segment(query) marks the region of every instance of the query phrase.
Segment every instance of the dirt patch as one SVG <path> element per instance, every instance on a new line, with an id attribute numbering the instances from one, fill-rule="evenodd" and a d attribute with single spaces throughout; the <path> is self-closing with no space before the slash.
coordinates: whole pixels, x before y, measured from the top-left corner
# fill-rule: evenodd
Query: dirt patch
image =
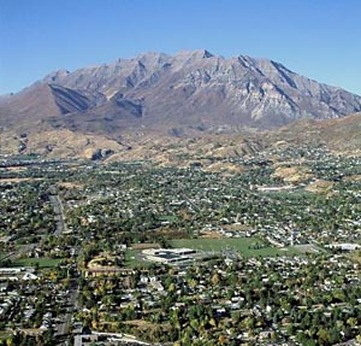
<path id="1" fill-rule="evenodd" d="M 334 185 L 334 183 L 332 182 L 320 179 L 309 184 L 305 189 L 305 190 L 309 192 L 326 194 L 331 192 Z"/>
<path id="2" fill-rule="evenodd" d="M 163 237 L 167 239 L 181 239 L 187 237 L 187 232 L 183 230 L 179 229 L 167 228 L 162 228 L 158 229 L 153 233 L 155 237 Z"/>
<path id="3" fill-rule="evenodd" d="M 69 189 L 67 190 L 76 189 L 81 189 L 85 186 L 82 184 L 81 184 L 70 182 L 60 182 L 57 184 L 60 188 Z"/>
<path id="4" fill-rule="evenodd" d="M 20 166 L 7 166 L 6 169 L 6 171 L 13 171 L 18 172 L 25 171 L 27 168 Z"/>
<path id="5" fill-rule="evenodd" d="M 218 232 L 212 231 L 201 231 L 200 236 L 200 238 L 205 239 L 221 239 L 222 237 Z"/>
<path id="6" fill-rule="evenodd" d="M 133 327 L 139 328 L 141 330 L 146 330 L 144 329 L 151 330 L 155 330 L 159 329 L 163 332 L 167 332 L 171 327 L 170 323 L 166 323 L 158 324 L 154 323 L 144 320 L 137 319 L 135 320 L 124 321 L 123 323 Z"/>
<path id="7" fill-rule="evenodd" d="M 250 227 L 246 225 L 237 223 L 233 224 L 224 225 L 223 227 L 225 230 L 234 231 L 246 231 L 250 229 Z"/>
<path id="8" fill-rule="evenodd" d="M 43 178 L 33 178 L 29 177 L 27 178 L 0 178 L 0 183 L 17 183 L 27 181 L 39 181 L 45 179 Z"/>
<path id="9" fill-rule="evenodd" d="M 134 243 L 136 244 L 132 244 L 131 247 L 134 250 L 142 250 L 155 248 L 159 248 L 159 244 L 155 243 L 138 243 L 140 244 Z"/>
<path id="10" fill-rule="evenodd" d="M 138 319 L 136 320 L 123 321 L 125 322 L 123 323 L 134 326 L 141 328 L 153 328 L 157 327 L 157 324 L 152 323 L 148 321 Z"/>
<path id="11" fill-rule="evenodd" d="M 214 172 L 223 172 L 232 174 L 241 173 L 245 171 L 245 169 L 243 166 L 230 163 L 218 162 L 206 166 L 203 170 L 205 171 Z"/>
<path id="12" fill-rule="evenodd" d="M 303 182 L 311 178 L 312 176 L 306 168 L 302 166 L 294 166 L 290 167 L 277 167 L 274 172 L 272 176 L 283 179 L 283 181 L 291 183 L 298 183 Z"/>
<path id="13" fill-rule="evenodd" d="M 352 176 L 348 176 L 343 179 L 344 181 L 353 182 L 360 182 L 361 180 L 361 175 L 350 175 Z"/>

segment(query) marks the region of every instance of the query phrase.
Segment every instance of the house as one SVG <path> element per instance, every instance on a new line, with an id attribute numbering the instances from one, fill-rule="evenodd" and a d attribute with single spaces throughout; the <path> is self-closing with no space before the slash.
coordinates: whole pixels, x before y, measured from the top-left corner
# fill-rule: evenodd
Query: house
<path id="1" fill-rule="evenodd" d="M 27 273 L 26 272 L 22 278 L 22 280 L 26 281 L 30 280 L 34 280 L 38 279 L 38 275 L 37 277 L 35 274 L 28 272 Z"/>

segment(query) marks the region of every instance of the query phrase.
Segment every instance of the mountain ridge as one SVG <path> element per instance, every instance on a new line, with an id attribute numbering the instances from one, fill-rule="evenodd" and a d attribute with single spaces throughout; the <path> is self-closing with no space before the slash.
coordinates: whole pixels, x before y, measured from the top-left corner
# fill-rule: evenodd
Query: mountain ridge
<path id="1" fill-rule="evenodd" d="M 281 63 L 263 58 L 257 59 L 244 55 L 228 58 L 217 56 L 204 49 L 193 51 L 183 51 L 173 55 L 154 52 L 143 53 L 134 58 L 120 59 L 112 63 L 81 68 L 74 71 L 60 70 L 52 72 L 36 83 L 14 95 L 0 98 L 0 130 L 31 133 L 58 130 L 71 131 L 80 135 L 89 135 L 100 136 L 117 142 L 128 136 L 139 133 L 157 133 L 175 137 L 199 134 L 233 133 L 247 129 L 256 129 L 261 130 L 278 128 L 299 120 L 319 120 L 336 119 L 361 111 L 361 97 L 339 88 L 320 83 L 291 71 Z"/>

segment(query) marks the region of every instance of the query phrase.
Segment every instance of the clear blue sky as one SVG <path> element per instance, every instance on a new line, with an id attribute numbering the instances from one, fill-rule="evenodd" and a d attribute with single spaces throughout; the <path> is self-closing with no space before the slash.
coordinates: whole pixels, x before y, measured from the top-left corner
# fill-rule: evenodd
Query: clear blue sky
<path id="1" fill-rule="evenodd" d="M 289 68 L 308 77 L 361 94 L 361 0 L 167 0 L 0 0 L 0 94 L 17 91 L 54 70 L 65 68 L 70 70 L 91 65 L 113 61 L 120 57 L 131 57 L 145 51 L 156 51 L 174 53 L 180 50 L 205 48 L 213 53 L 228 57 L 241 54 L 272 59 L 281 62 Z"/>

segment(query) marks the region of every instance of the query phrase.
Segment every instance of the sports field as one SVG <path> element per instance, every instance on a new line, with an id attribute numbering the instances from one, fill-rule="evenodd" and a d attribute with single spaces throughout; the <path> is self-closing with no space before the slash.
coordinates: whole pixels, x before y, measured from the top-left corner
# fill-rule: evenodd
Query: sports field
<path id="1" fill-rule="evenodd" d="M 295 248 L 289 249 L 287 248 L 265 247 L 262 241 L 257 238 L 225 238 L 223 239 L 184 239 L 171 241 L 172 247 L 184 247 L 202 251 L 209 251 L 217 253 L 228 251 L 236 251 L 241 255 L 247 257 L 266 256 L 289 255 L 300 254 Z"/>

